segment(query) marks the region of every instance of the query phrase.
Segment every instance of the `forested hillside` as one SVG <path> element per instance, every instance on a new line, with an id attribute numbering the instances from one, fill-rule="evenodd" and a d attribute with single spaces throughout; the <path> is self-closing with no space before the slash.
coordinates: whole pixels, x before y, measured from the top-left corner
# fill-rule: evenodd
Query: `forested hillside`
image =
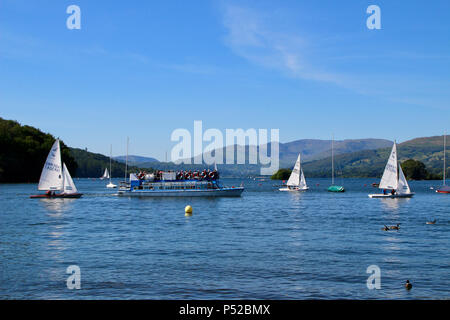
<path id="1" fill-rule="evenodd" d="M 75 174 L 76 177 L 91 177 L 96 178 L 101 176 L 107 167 L 109 172 L 110 161 L 108 157 L 101 154 L 94 153 L 84 150 L 76 148 L 70 148 L 70 152 L 76 160 L 78 168 Z M 112 159 L 112 177 L 124 177 L 125 164 Z M 129 172 L 133 172 L 138 171 L 138 168 L 134 166 L 129 167 Z M 151 171 L 151 169 L 146 169 L 147 171 Z"/>
<path id="2" fill-rule="evenodd" d="M 50 149 L 56 138 L 49 133 L 44 133 L 38 129 L 30 126 L 22 126 L 16 121 L 0 119 L 0 182 L 38 182 L 44 164 Z M 61 140 L 62 159 L 66 164 L 70 172 L 73 173 L 77 171 L 77 164 L 68 147 Z"/>
<path id="3" fill-rule="evenodd" d="M 338 174 L 347 177 L 381 177 L 392 148 L 382 148 L 375 150 L 367 150 L 339 155 L 335 157 L 335 167 Z M 402 162 L 409 159 L 420 161 L 425 165 L 429 173 L 442 176 L 444 155 L 443 148 L 443 136 L 435 136 L 433 137 L 419 138 L 411 140 L 398 144 L 398 159 Z M 306 175 L 313 177 L 326 177 L 331 176 L 331 157 L 319 160 L 305 163 L 303 167 Z M 449 152 L 447 148 L 447 160 L 449 157 Z"/>
<path id="4" fill-rule="evenodd" d="M 52 135 L 30 126 L 22 125 L 15 121 L 0 118 L 0 183 L 7 183 L 30 182 L 38 182 L 44 164 L 48 155 L 50 149 L 56 138 Z M 73 177 L 100 177 L 107 167 L 109 171 L 109 157 L 99 154 L 92 153 L 81 149 L 67 147 L 62 140 L 60 142 L 62 154 L 62 159 L 66 164 L 70 172 Z M 124 176 L 125 164 L 112 160 L 112 177 L 120 177 Z M 138 167 L 129 167 L 129 172 L 137 171 Z"/>

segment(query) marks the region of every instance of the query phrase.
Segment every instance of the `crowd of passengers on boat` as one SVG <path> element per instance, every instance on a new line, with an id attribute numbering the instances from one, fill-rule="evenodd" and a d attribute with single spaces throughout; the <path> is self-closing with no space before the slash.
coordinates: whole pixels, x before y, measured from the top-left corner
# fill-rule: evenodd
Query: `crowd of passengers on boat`
<path id="1" fill-rule="evenodd" d="M 149 174 L 145 171 L 140 172 L 135 176 L 140 180 L 164 181 L 167 180 L 186 180 L 211 181 L 219 179 L 219 172 L 216 170 L 205 169 L 202 171 L 156 171 L 155 173 Z"/>

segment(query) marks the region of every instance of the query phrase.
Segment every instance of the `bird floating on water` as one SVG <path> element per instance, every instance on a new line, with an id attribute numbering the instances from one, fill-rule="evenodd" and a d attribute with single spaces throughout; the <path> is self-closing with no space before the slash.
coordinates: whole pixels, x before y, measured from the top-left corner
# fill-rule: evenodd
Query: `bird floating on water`
<path id="1" fill-rule="evenodd" d="M 426 224 L 435 224 L 436 223 L 436 219 L 432 220 L 434 221 L 427 221 Z"/>
<path id="2" fill-rule="evenodd" d="M 406 280 L 405 287 L 408 291 L 409 290 L 412 288 L 412 284 L 408 281 L 410 280 Z"/>
<path id="3" fill-rule="evenodd" d="M 390 230 L 399 230 L 400 228 L 400 223 L 397 223 L 397 225 L 390 226 L 386 226 L 386 224 L 384 229 L 387 231 Z"/>

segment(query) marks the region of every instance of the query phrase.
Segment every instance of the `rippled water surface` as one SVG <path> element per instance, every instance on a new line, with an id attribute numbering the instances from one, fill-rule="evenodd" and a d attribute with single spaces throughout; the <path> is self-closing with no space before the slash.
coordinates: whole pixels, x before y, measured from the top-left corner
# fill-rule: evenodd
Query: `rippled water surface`
<path id="1" fill-rule="evenodd" d="M 246 188 L 241 198 L 202 198 L 154 199 L 120 198 L 105 188 L 106 181 L 74 180 L 84 197 L 80 199 L 38 200 L 28 198 L 36 192 L 36 184 L 0 185 L 0 298 L 7 299 L 93 299 L 99 298 L 152 299 L 332 299 L 340 298 L 371 299 L 450 299 L 450 195 L 437 194 L 429 188 L 440 185 L 437 181 L 412 182 L 411 187 L 417 194 L 413 199 L 369 199 L 366 194 L 378 191 L 369 185 L 377 180 L 370 179 L 347 179 L 343 182 L 348 192 L 339 194 L 325 192 L 330 181 L 323 179 L 307 179 L 311 189 L 303 193 L 278 192 L 273 181 L 263 181 L 224 179 L 223 184 L 238 185 L 243 181 Z M 77 264 L 81 270 L 81 290 L 69 290 L 66 286 L 66 267 Z M 368 265 L 378 265 L 381 269 L 381 290 L 367 290 Z M 383 224 L 402 223 L 399 231 L 382 231 Z M 188 203 L 194 207 L 194 216 L 184 217 L 184 208 Z M 413 283 L 413 289 L 407 292 L 402 285 L 407 278 Z M 429 226 L 425 222 L 435 218 L 438 223 Z"/>

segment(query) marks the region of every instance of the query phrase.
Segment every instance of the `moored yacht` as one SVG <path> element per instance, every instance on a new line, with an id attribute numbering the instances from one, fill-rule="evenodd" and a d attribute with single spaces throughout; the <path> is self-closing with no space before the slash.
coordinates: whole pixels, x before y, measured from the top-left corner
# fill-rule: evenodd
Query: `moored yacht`
<path id="1" fill-rule="evenodd" d="M 450 186 L 447 186 L 446 183 L 446 134 L 444 131 L 444 154 L 443 159 L 444 157 L 443 166 L 443 185 L 436 190 L 437 193 L 448 194 L 450 194 Z"/>

